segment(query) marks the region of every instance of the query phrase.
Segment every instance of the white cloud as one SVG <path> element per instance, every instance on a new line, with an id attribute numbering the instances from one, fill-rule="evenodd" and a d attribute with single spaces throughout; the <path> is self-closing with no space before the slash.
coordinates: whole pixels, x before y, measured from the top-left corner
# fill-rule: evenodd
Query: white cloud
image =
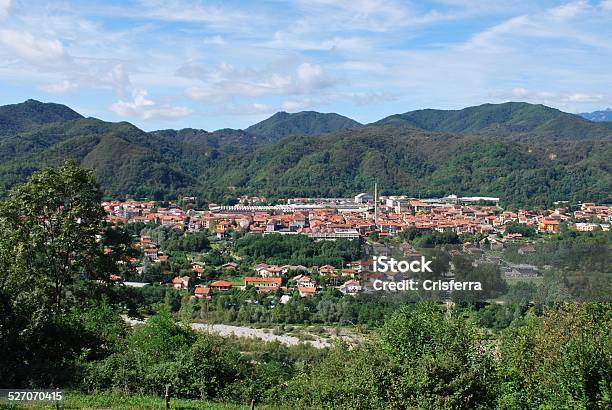
<path id="1" fill-rule="evenodd" d="M 577 17 L 581 14 L 587 11 L 591 8 L 590 4 L 585 0 L 581 0 L 559 5 L 561 6 L 554 7 L 548 10 L 548 14 L 554 19 L 560 21 L 564 21 L 571 20 Z"/>
<path id="2" fill-rule="evenodd" d="M 273 40 L 265 44 L 268 47 L 283 49 L 298 50 L 325 51 L 344 51 L 357 52 L 368 49 L 372 47 L 372 42 L 366 38 L 360 37 L 346 37 L 334 36 L 330 38 L 322 39 L 313 38 L 313 33 L 298 33 L 291 31 L 276 31 Z"/>
<path id="3" fill-rule="evenodd" d="M 575 104 L 598 103 L 605 101 L 605 96 L 602 94 L 595 94 L 578 92 L 574 93 L 561 93 L 549 91 L 538 91 L 530 90 L 522 87 L 518 87 L 508 91 L 504 91 L 491 93 L 491 96 L 502 99 L 517 99 L 546 105 L 561 106 L 566 106 L 569 104 Z"/>
<path id="4" fill-rule="evenodd" d="M 0 22 L 8 17 L 11 6 L 11 0 L 0 0 Z"/>
<path id="5" fill-rule="evenodd" d="M 283 102 L 281 106 L 283 110 L 288 111 L 299 111 L 311 107 L 317 103 L 310 99 L 304 99 L 302 100 L 287 100 Z"/>
<path id="6" fill-rule="evenodd" d="M 316 19 L 326 24 L 333 20 L 335 29 L 353 29 L 377 32 L 385 32 L 410 23 L 411 11 L 405 2 L 400 2 L 385 0 L 300 0 L 296 2 L 307 15 L 306 20 L 312 24 L 317 24 Z"/>
<path id="7" fill-rule="evenodd" d="M 172 106 L 168 104 L 161 104 L 147 98 L 147 91 L 143 89 L 134 89 L 132 101 L 126 101 L 120 100 L 111 106 L 111 110 L 118 115 L 125 117 L 136 117 L 144 120 L 159 119 L 173 119 L 183 117 L 190 115 L 193 111 L 187 107 L 177 106 Z"/>
<path id="8" fill-rule="evenodd" d="M 78 84 L 74 82 L 68 80 L 64 80 L 57 83 L 51 83 L 40 86 L 40 89 L 45 92 L 52 93 L 63 93 L 75 90 L 78 88 Z"/>
<path id="9" fill-rule="evenodd" d="M 228 104 L 224 106 L 224 111 L 231 114 L 240 115 L 248 115 L 263 114 L 272 113 L 275 109 L 271 106 L 266 104 L 256 103 L 250 104 Z"/>
<path id="10" fill-rule="evenodd" d="M 497 45 L 495 42 L 499 36 L 512 33 L 525 28 L 531 23 L 529 17 L 525 15 L 514 17 L 504 22 L 494 26 L 482 32 L 476 34 L 462 47 L 468 49 L 473 48 L 493 48 Z"/>
<path id="11" fill-rule="evenodd" d="M 124 99 L 128 96 L 132 86 L 128 73 L 127 73 L 123 64 L 115 64 L 111 69 L 108 75 L 109 76 L 109 80 L 115 90 L 116 93 L 120 99 Z"/>
<path id="12" fill-rule="evenodd" d="M 9 29 L 0 30 L 0 50 L 3 48 L 10 51 L 20 58 L 30 62 L 50 64 L 64 62 L 71 59 L 59 40 L 50 40 L 45 38 L 33 36 L 31 33 L 18 31 Z"/>
<path id="13" fill-rule="evenodd" d="M 221 36 L 220 35 L 216 35 L 214 36 L 206 37 L 203 39 L 203 43 L 209 45 L 222 45 L 226 43 L 225 39 Z"/>
<path id="14" fill-rule="evenodd" d="M 487 49 L 495 51 L 504 50 L 509 41 L 521 38 L 563 38 L 579 42 L 590 46 L 605 47 L 608 42 L 599 40 L 595 36 L 584 33 L 578 30 L 575 23 L 582 17 L 588 14 L 595 15 L 597 11 L 586 1 L 580 0 L 567 3 L 547 9 L 543 12 L 531 14 L 525 14 L 513 17 L 484 31 L 477 33 L 459 48 L 462 49 Z"/>
<path id="15" fill-rule="evenodd" d="M 260 71 L 248 69 L 242 70 L 228 64 L 221 64 L 214 70 L 205 70 L 200 67 L 196 72 L 204 76 L 201 80 L 207 85 L 190 87 L 186 91 L 186 95 L 193 99 L 210 102 L 222 102 L 235 97 L 253 97 L 276 96 L 305 95 L 320 92 L 335 85 L 338 81 L 326 74 L 323 68 L 319 65 L 308 63 L 302 63 L 292 71 L 268 69 Z M 188 70 L 188 74 L 193 74 L 195 70 Z"/>
<path id="16" fill-rule="evenodd" d="M 197 1 L 170 0 L 158 1 L 152 1 L 148 0 L 142 2 L 144 16 L 160 20 L 191 22 L 201 22 L 216 26 L 227 26 L 238 25 L 243 22 L 248 21 L 254 17 L 243 11 L 239 11 L 235 8 L 227 8 L 208 4 Z"/>
<path id="17" fill-rule="evenodd" d="M 612 0 L 602 0 L 600 4 L 601 9 L 605 10 L 606 11 L 612 11 Z"/>
<path id="18" fill-rule="evenodd" d="M 296 74 L 297 72 L 297 80 L 295 84 L 295 90 L 305 93 L 309 93 L 313 91 L 324 89 L 334 84 L 334 80 L 325 75 L 323 68 L 319 65 L 307 63 L 303 63 L 297 67 Z"/>
<path id="19" fill-rule="evenodd" d="M 394 101 L 398 99 L 397 95 L 387 92 L 377 92 L 369 91 L 371 92 L 359 93 L 354 93 L 350 94 L 351 99 L 358 105 L 361 106 L 381 103 L 386 102 Z"/>

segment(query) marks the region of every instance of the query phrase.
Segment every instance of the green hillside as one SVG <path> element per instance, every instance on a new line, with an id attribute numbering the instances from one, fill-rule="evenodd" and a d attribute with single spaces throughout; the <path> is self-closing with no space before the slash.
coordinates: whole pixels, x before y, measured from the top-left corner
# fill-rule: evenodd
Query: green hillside
<path id="1" fill-rule="evenodd" d="M 171 129 L 154 131 L 150 133 L 164 138 L 171 142 L 185 143 L 208 148 L 213 149 L 236 146 L 264 144 L 276 141 L 278 138 L 265 135 L 254 135 L 242 130 L 229 129 L 223 129 L 212 132 L 199 129 L 186 128 L 179 130 L 173 130 Z"/>
<path id="2" fill-rule="evenodd" d="M 442 115 L 440 111 L 428 110 L 411 114 L 409 127 L 401 115 L 389 122 L 396 125 L 372 125 L 311 136 L 304 135 L 305 130 L 316 131 L 302 127 L 299 135 L 281 138 L 277 133 L 257 135 L 249 131 L 227 129 L 210 132 L 194 129 L 164 130 L 147 133 L 128 123 L 112 123 L 90 118 L 56 121 L 0 138 L 0 196 L 10 187 L 25 180 L 31 173 L 46 166 L 55 166 L 67 159 L 74 159 L 95 171 L 98 180 L 109 197 L 133 196 L 160 199 L 189 194 L 216 202 L 229 200 L 243 193 L 281 197 L 288 196 L 347 196 L 370 189 L 376 180 L 385 193 L 400 193 L 416 196 L 434 196 L 450 194 L 500 196 L 506 204 L 529 205 L 549 204 L 556 200 L 576 200 L 611 201 L 612 185 L 610 165 L 612 156 L 612 139 L 593 132 L 598 138 L 570 131 L 600 125 L 545 107 L 526 104 L 504 104 L 476 107 Z M 14 122 L 33 124 L 42 117 L 24 118 L 17 116 Z M 426 131 L 422 128 L 454 129 L 454 133 Z M 328 131 L 329 121 L 318 126 Z M 529 130 L 548 130 L 540 135 Z M 47 113 L 44 118 L 59 118 Z"/>
<path id="3" fill-rule="evenodd" d="M 312 111 L 305 111 L 296 113 L 278 112 L 271 117 L 252 126 L 248 127 L 245 131 L 254 135 L 270 137 L 277 139 L 285 136 L 294 135 L 314 135 L 359 127 L 361 124 L 349 118 L 333 113 L 320 113 Z"/>
<path id="4" fill-rule="evenodd" d="M 61 104 L 45 103 L 30 99 L 22 103 L 0 106 L 0 136 L 10 135 L 32 129 L 42 125 L 58 122 L 72 120 L 82 118 L 80 114 Z"/>
<path id="5" fill-rule="evenodd" d="M 521 136 L 542 136 L 566 139 L 600 138 L 612 136 L 612 124 L 594 123 L 577 115 L 566 113 L 550 107 L 519 102 L 510 102 L 501 104 L 488 104 L 457 110 L 438 110 L 430 109 L 420 110 L 389 116 L 373 124 L 376 125 L 392 125 L 419 128 L 423 130 L 470 134 L 476 133 Z"/>
<path id="6" fill-rule="evenodd" d="M 159 196 L 173 192 L 177 189 L 193 185 L 198 171 L 197 164 L 204 163 L 205 153 L 194 147 L 170 143 L 162 138 L 144 132 L 129 123 L 109 123 L 94 119 L 82 119 L 61 123 L 56 123 L 0 140 L 0 190 L 4 191 L 14 184 L 22 181 L 33 172 L 46 166 L 55 166 L 67 159 L 74 159 L 87 167 L 93 168 L 102 186 L 109 195 L 127 194 Z"/>
<path id="7" fill-rule="evenodd" d="M 609 160 L 612 156 L 612 140 L 591 140 L 573 141 L 560 144 L 554 140 L 540 138 L 514 142 L 501 137 L 440 134 L 387 126 L 383 127 L 365 127 L 360 129 L 313 137 L 290 137 L 271 145 L 264 146 L 251 153 L 222 158 L 201 178 L 201 182 L 219 188 L 239 187 L 241 191 L 281 196 L 344 196 L 371 189 L 376 180 L 386 193 L 403 193 L 415 196 L 434 196 L 450 194 L 500 196 L 507 203 L 536 205 L 567 199 L 586 199 L 611 201 L 612 177 Z"/>

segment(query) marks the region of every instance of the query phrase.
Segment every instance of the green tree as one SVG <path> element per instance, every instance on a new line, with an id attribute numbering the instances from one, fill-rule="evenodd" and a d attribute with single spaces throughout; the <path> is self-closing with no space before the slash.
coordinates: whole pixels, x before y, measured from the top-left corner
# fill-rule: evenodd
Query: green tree
<path id="1" fill-rule="evenodd" d="M 94 279 L 108 284 L 109 275 L 118 271 L 117 263 L 126 247 L 121 234 L 110 238 L 108 228 L 104 226 L 104 212 L 100 205 L 102 195 L 91 172 L 80 168 L 73 162 L 68 162 L 58 169 L 49 169 L 33 174 L 25 184 L 13 188 L 0 204 L 0 324 L 0 381 L 9 386 L 49 385 L 66 379 L 77 355 L 88 348 L 87 343 L 101 340 L 87 335 L 98 332 L 87 323 L 87 315 L 75 314 L 79 310 L 83 312 L 90 308 L 88 301 L 80 300 L 80 294 L 91 300 L 104 295 L 106 287 L 92 285 Z M 77 281 L 89 290 L 85 293 L 78 289 Z M 105 326 L 100 322 L 99 329 L 104 332 Z"/>
<path id="2" fill-rule="evenodd" d="M 601 303 L 585 303 L 583 304 L 564 304 L 552 309 L 548 309 L 543 316 L 528 315 L 524 325 L 517 327 L 510 327 L 502 339 L 500 371 L 502 378 L 502 391 L 498 407 L 507 409 L 528 408 L 606 409 L 612 407 L 612 315 L 609 304 Z"/>

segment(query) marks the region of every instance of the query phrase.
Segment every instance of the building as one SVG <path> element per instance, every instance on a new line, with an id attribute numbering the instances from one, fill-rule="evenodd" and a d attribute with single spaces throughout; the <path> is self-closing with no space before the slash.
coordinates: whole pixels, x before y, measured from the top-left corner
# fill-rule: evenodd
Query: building
<path id="1" fill-rule="evenodd" d="M 318 271 L 321 276 L 327 276 L 331 274 L 335 273 L 336 268 L 332 265 L 323 265 L 325 266 L 321 266 Z"/>
<path id="2" fill-rule="evenodd" d="M 209 286 L 211 290 L 218 291 L 228 291 L 232 288 L 233 284 L 233 283 L 228 281 L 222 280 L 216 280 L 218 281 L 213 281 Z"/>
<path id="3" fill-rule="evenodd" d="M 304 297 L 311 296 L 316 294 L 316 288 L 314 287 L 302 287 L 298 286 L 297 290 L 298 290 L 300 297 Z"/>
<path id="4" fill-rule="evenodd" d="M 560 222 L 556 220 L 549 218 L 542 218 L 539 223 L 538 225 L 538 229 L 543 232 L 557 232 Z"/>
<path id="5" fill-rule="evenodd" d="M 270 278 L 252 277 L 245 277 L 245 286 L 250 286 L 254 287 L 258 291 L 271 292 L 279 290 L 282 282 L 282 279 L 279 277 Z"/>
<path id="6" fill-rule="evenodd" d="M 374 199 L 375 198 L 371 195 L 367 193 L 360 193 L 354 197 L 354 202 L 357 203 L 365 203 L 372 202 Z"/>
<path id="7" fill-rule="evenodd" d="M 210 289 L 209 287 L 197 286 L 194 291 L 194 294 L 197 299 L 202 299 L 211 300 Z"/>
<path id="8" fill-rule="evenodd" d="M 590 223 L 576 223 L 575 226 L 577 231 L 587 232 L 591 232 L 596 230 L 600 228 L 600 224 Z"/>
<path id="9" fill-rule="evenodd" d="M 189 285 L 190 277 L 188 276 L 178 277 L 178 276 L 172 279 L 172 286 L 176 289 L 188 289 Z"/>
<path id="10" fill-rule="evenodd" d="M 358 280 L 350 280 L 338 287 L 338 290 L 344 294 L 354 296 L 362 290 L 362 287 Z"/>

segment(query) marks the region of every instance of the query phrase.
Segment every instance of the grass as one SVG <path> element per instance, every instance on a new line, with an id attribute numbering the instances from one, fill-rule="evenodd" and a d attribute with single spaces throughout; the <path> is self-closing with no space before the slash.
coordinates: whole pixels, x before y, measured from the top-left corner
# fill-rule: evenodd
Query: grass
<path id="1" fill-rule="evenodd" d="M 107 393 L 85 394 L 77 392 L 64 392 L 64 398 L 61 402 L 60 408 L 67 409 L 100 409 L 127 410 L 150 409 L 164 409 L 164 401 L 163 397 L 138 395 L 126 395 L 115 393 Z M 192 409 L 197 410 L 201 409 L 212 410 L 236 410 L 249 409 L 251 406 L 243 405 L 216 403 L 202 400 L 172 399 L 170 402 L 170 409 Z M 55 403 L 41 403 L 29 403 L 17 404 L 0 403 L 0 409 L 21 410 L 56 409 Z M 269 407 L 256 406 L 257 410 Z"/>

